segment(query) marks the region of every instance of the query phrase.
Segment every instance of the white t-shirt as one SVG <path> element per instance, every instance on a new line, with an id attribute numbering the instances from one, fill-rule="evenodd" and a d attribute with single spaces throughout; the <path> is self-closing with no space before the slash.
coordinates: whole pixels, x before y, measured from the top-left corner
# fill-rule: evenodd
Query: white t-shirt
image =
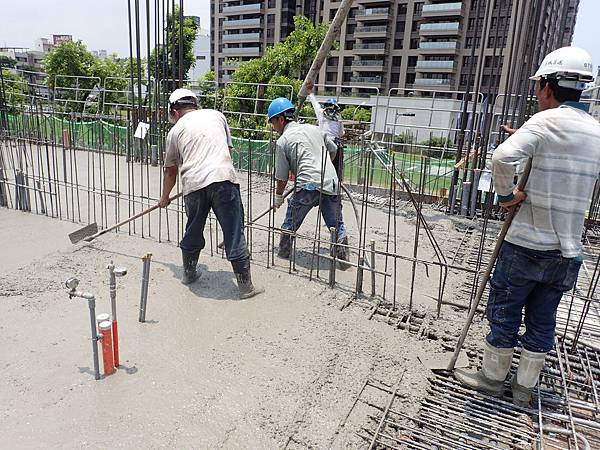
<path id="1" fill-rule="evenodd" d="M 165 167 L 178 166 L 181 175 L 182 189 L 184 196 L 216 182 L 227 181 L 238 184 L 237 178 L 229 148 L 232 144 L 230 132 L 224 115 L 220 112 L 208 108 L 189 112 L 179 119 L 167 135 L 166 144 Z"/>
<path id="2" fill-rule="evenodd" d="M 573 102 L 566 102 L 559 107 L 537 113 L 494 151 L 492 162 L 493 178 L 497 193 L 501 196 L 508 196 L 513 192 L 515 169 L 518 164 L 532 158 L 531 171 L 524 192 L 528 195 L 516 215 L 506 236 L 507 241 L 519 246 L 542 251 L 560 249 L 563 257 L 568 258 L 579 256 L 582 250 L 581 240 L 585 217 L 600 169 L 600 124 L 583 110 L 584 104 Z"/>
<path id="3" fill-rule="evenodd" d="M 342 137 L 344 133 L 344 128 L 341 122 L 332 120 L 324 116 L 324 110 L 317 100 L 314 94 L 308 94 L 308 98 L 312 105 L 316 115 L 318 121 L 319 127 L 333 139 Z"/>

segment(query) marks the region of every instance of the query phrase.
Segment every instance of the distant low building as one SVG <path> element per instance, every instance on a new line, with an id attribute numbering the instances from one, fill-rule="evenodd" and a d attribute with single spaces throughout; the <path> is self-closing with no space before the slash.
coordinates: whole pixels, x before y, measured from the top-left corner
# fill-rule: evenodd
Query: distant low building
<path id="1" fill-rule="evenodd" d="M 194 64 L 188 74 L 188 78 L 195 81 L 196 80 L 207 72 L 211 70 L 210 51 L 210 31 L 201 28 L 200 22 L 200 18 L 196 16 L 190 16 L 195 22 L 198 27 L 198 32 L 193 46 L 194 58 Z"/>

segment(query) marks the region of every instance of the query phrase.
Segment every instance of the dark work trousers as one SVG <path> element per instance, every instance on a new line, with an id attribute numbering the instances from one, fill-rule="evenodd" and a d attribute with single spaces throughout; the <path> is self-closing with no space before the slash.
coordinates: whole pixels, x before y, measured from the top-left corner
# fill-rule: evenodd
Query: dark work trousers
<path id="1" fill-rule="evenodd" d="M 338 149 L 335 158 L 331 161 L 334 167 L 339 181 L 341 184 L 343 181 L 344 159 L 344 148 L 339 138 L 336 138 L 335 141 L 338 147 Z M 338 230 L 338 236 L 342 236 L 342 239 L 345 238 L 347 233 L 343 217 L 342 208 L 342 193 L 340 190 L 340 195 L 337 196 L 337 204 L 338 211 L 336 212 L 338 220 L 338 226 L 336 227 Z"/>
<path id="2" fill-rule="evenodd" d="M 581 257 L 573 258 L 563 258 L 559 250 L 549 251 L 539 251 L 504 242 L 501 248 L 490 284 L 490 292 L 487 308 L 487 315 L 490 326 L 490 332 L 487 336 L 488 343 L 497 348 L 511 348 L 516 347 L 523 311 L 526 331 L 520 339 L 524 348 L 533 352 L 545 353 L 553 349 L 557 309 L 564 293 L 572 289 L 576 280 L 582 261 Z"/>
<path id="3" fill-rule="evenodd" d="M 328 228 L 336 228 L 337 232 L 338 242 L 341 242 L 346 236 L 345 228 L 340 228 L 340 222 L 344 223 L 338 218 L 339 196 L 322 194 L 316 190 L 309 190 L 301 189 L 293 194 L 288 201 L 288 206 L 285 219 L 282 225 L 282 229 L 296 232 L 300 227 L 309 211 L 319 205 L 321 214 Z"/>
<path id="4" fill-rule="evenodd" d="M 223 231 L 226 256 L 230 262 L 238 262 L 248 258 L 248 252 L 244 232 L 244 213 L 239 186 L 229 181 L 223 181 L 210 184 L 204 188 L 190 193 L 184 197 L 184 201 L 187 220 L 184 236 L 179 244 L 182 251 L 197 255 L 205 246 L 206 242 L 203 234 L 206 221 L 210 210 L 212 209 Z"/>

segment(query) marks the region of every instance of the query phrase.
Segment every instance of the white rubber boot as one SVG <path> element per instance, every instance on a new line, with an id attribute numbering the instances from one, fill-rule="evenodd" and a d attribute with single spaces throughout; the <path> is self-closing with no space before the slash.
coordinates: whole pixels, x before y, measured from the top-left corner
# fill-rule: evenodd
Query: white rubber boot
<path id="1" fill-rule="evenodd" d="M 510 369 L 514 350 L 513 348 L 498 348 L 491 346 L 486 340 L 481 370 L 476 372 L 459 369 L 455 369 L 454 374 L 455 378 L 463 385 L 472 389 L 490 394 L 494 396 L 502 396 L 504 389 L 504 381 Z"/>
<path id="2" fill-rule="evenodd" d="M 513 404 L 517 406 L 525 408 L 529 407 L 531 399 L 532 391 L 538 381 L 540 373 L 544 364 L 546 353 L 533 352 L 523 349 L 521 353 L 519 364 L 517 372 L 512 378 L 511 385 L 513 396 Z"/>

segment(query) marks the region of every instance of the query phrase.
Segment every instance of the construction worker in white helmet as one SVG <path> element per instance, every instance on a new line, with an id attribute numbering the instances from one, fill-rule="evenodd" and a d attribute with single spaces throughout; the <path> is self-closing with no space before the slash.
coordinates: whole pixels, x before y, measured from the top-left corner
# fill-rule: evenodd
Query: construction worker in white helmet
<path id="1" fill-rule="evenodd" d="M 539 111 L 495 150 L 492 160 L 492 175 L 501 206 L 508 208 L 520 206 L 502 245 L 491 281 L 487 312 L 490 329 L 486 339 L 481 369 L 476 372 L 457 369 L 454 376 L 465 386 L 497 396 L 504 394 L 504 383 L 510 369 L 515 347 L 521 346 L 518 368 L 510 381 L 513 403 L 520 407 L 528 407 L 547 353 L 553 348 L 557 309 L 563 294 L 574 287 L 582 261 L 582 246 L 581 241 L 585 215 L 600 168 L 600 125 L 586 111 L 586 105 L 580 103 L 580 97 L 587 84 L 593 81 L 592 60 L 587 51 L 574 47 L 564 47 L 547 55 L 533 78 Z M 531 158 L 531 171 L 524 191 L 517 190 L 514 183 L 515 167 Z M 518 336 L 524 311 L 525 333 Z"/>
<path id="2" fill-rule="evenodd" d="M 225 251 L 235 274 L 242 300 L 253 296 L 265 291 L 254 287 L 251 277 L 249 255 L 244 234 L 244 213 L 236 174 L 230 153 L 233 147 L 229 128 L 224 115 L 220 112 L 210 109 L 199 109 L 196 95 L 188 89 L 177 89 L 170 95 L 168 117 L 173 126 L 167 135 L 164 168 L 163 192 L 159 204 L 161 208 L 169 205 L 169 195 L 176 182 L 178 171 L 180 172 L 187 221 L 184 235 L 180 243 L 183 262 L 182 284 L 191 284 L 200 277 L 196 267 L 201 250 L 206 246 L 203 233 L 208 213 L 212 209 L 223 231 Z"/>

